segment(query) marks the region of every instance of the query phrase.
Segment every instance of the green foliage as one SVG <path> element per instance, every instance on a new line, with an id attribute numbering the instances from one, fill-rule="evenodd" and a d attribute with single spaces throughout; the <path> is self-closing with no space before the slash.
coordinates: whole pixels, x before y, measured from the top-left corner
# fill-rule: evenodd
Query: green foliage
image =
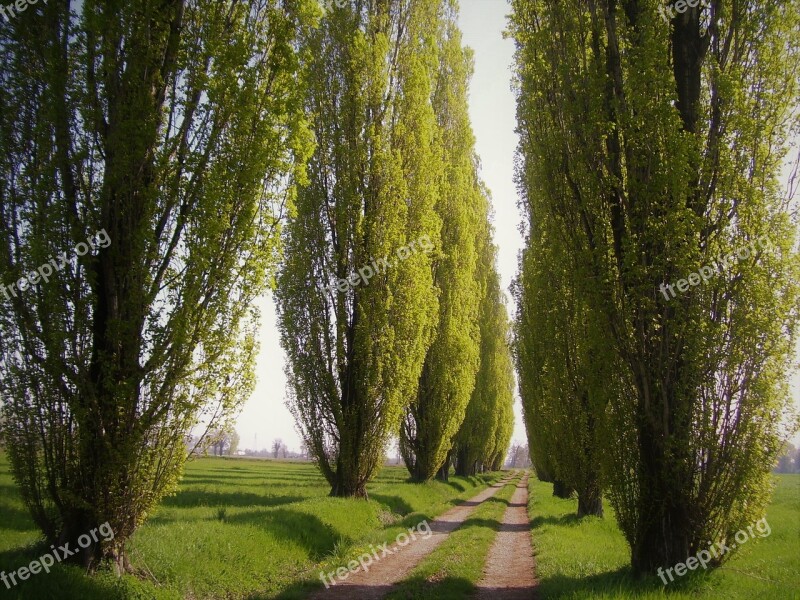
<path id="1" fill-rule="evenodd" d="M 796 233 L 778 177 L 786 155 L 788 137 L 796 133 L 798 1 L 737 2 L 711 0 L 712 10 L 698 5 L 664 24 L 656 0 L 644 2 L 516 0 L 511 30 L 517 42 L 521 185 L 525 203 L 548 214 L 549 234 L 565 252 L 553 268 L 591 281 L 588 318 L 612 333 L 614 357 L 609 357 L 612 393 L 605 413 L 609 426 L 602 458 L 616 517 L 629 543 L 635 571 L 646 572 L 682 561 L 711 539 L 730 539 L 734 532 L 760 517 L 769 496 L 769 472 L 780 444 L 796 425 L 783 418 L 789 403 L 786 382 L 794 340 L 798 303 L 797 257 L 792 248 Z M 662 286 L 672 284 L 718 259 L 751 245 L 765 235 L 771 245 L 734 260 L 708 280 L 669 297 Z"/>
<path id="2" fill-rule="evenodd" d="M 615 374 L 611 335 L 604 329 L 602 316 L 593 313 L 588 300 L 592 278 L 570 257 L 559 233 L 558 216 L 551 213 L 543 196 L 534 194 L 527 197 L 528 234 L 525 249 L 520 258 L 520 273 L 514 286 L 517 308 L 515 332 L 517 370 L 529 444 L 541 480 L 565 484 L 567 489 L 577 491 L 579 517 L 587 513 L 602 515 L 600 461 L 605 413 L 609 397 L 618 389 L 613 385 Z M 521 182 L 527 181 L 525 172 L 517 174 Z"/>
<path id="3" fill-rule="evenodd" d="M 513 431 L 513 401 L 514 379 L 509 342 L 508 318 L 496 266 L 496 250 L 491 241 L 491 228 L 487 227 L 485 233 L 479 237 L 480 262 L 478 270 L 481 286 L 481 299 L 479 320 L 480 336 L 480 365 L 464 420 L 454 440 L 454 451 L 456 459 L 456 472 L 460 475 L 469 475 L 488 469 L 495 470 L 499 469 L 506 454 Z"/>
<path id="4" fill-rule="evenodd" d="M 433 477 L 447 459 L 453 440 L 464 418 L 479 365 L 479 336 L 478 317 L 480 294 L 477 272 L 478 255 L 476 242 L 479 232 L 486 226 L 488 200 L 477 176 L 477 161 L 467 107 L 467 88 L 472 69 L 471 54 L 461 46 L 461 36 L 457 27 L 455 10 L 450 10 L 441 21 L 438 33 L 438 71 L 432 102 L 438 125 L 437 137 L 442 143 L 443 171 L 436 174 L 439 193 L 435 208 L 442 222 L 440 251 L 433 261 L 433 281 L 439 298 L 438 319 L 433 340 L 426 354 L 417 391 L 405 414 L 400 431 L 400 450 L 412 477 L 419 482 Z"/>
<path id="5" fill-rule="evenodd" d="M 381 3 L 367 11 L 350 6 L 328 12 L 318 29 L 304 40 L 308 58 L 308 91 L 305 108 L 313 118 L 317 147 L 309 166 L 309 183 L 299 191 L 286 231 L 286 259 L 279 276 L 277 298 L 282 343 L 288 357 L 292 409 L 306 444 L 336 496 L 364 496 L 365 486 L 379 468 L 389 437 L 397 430 L 403 409 L 416 392 L 423 359 L 431 341 L 437 308 L 429 254 L 416 251 L 403 261 L 396 258 L 399 249 L 422 238 L 438 248 L 439 221 L 433 210 L 441 171 L 441 144 L 430 99 L 436 74 L 436 45 L 427 33 L 431 22 L 436 22 L 439 3 L 432 0 L 394 6 Z M 361 285 L 337 286 L 337 282 L 368 267 L 374 275 Z M 392 262 L 387 266 L 376 263 L 384 258 Z"/>
<path id="6" fill-rule="evenodd" d="M 252 391 L 257 315 L 251 301 L 265 290 L 278 255 L 278 208 L 293 191 L 287 181 L 303 177 L 302 164 L 310 149 L 298 92 L 295 37 L 307 24 L 310 1 L 293 3 L 291 12 L 274 0 L 245 4 L 213 0 L 173 1 L 138 0 L 112 4 L 86 0 L 79 14 L 69 13 L 69 3 L 49 3 L 39 19 L 20 19 L 2 30 L 2 79 L 0 83 L 0 277 L 7 285 L 60 255 L 77 260 L 7 300 L 0 298 L 0 356 L 4 427 L 13 471 L 32 516 L 50 542 L 67 542 L 108 520 L 115 533 L 113 541 L 89 548 L 79 559 L 88 566 L 100 558 L 112 558 L 121 571 L 129 568 L 124 544 L 163 496 L 174 489 L 186 456 L 186 436 L 199 421 L 225 420 Z M 89 253 L 76 246 L 101 231 L 107 236 Z"/>

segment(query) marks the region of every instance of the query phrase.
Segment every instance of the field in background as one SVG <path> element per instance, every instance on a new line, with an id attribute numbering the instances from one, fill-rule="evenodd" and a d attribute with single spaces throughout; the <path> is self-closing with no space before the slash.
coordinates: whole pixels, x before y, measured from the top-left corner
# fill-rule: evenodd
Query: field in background
<path id="1" fill-rule="evenodd" d="M 737 600 L 800 600 L 800 475 L 777 475 L 777 486 L 766 516 L 771 529 L 770 536 L 750 540 L 721 568 L 709 574 L 699 569 L 664 586 L 656 574 L 643 581 L 634 581 L 628 568 L 630 558 L 628 546 L 615 524 L 613 510 L 605 503 L 606 516 L 602 519 L 590 517 L 579 520 L 575 517 L 576 501 L 559 499 L 552 496 L 552 486 L 530 478 L 529 512 L 533 528 L 532 535 L 537 561 L 540 600 L 558 599 L 649 600 L 669 598 L 673 600 L 715 600 L 723 598 Z"/>
<path id="2" fill-rule="evenodd" d="M 329 487 L 312 464 L 257 460 L 206 458 L 190 462 L 177 494 L 168 498 L 133 538 L 130 555 L 135 566 L 148 573 L 149 583 L 130 576 L 118 581 L 109 573 L 90 579 L 79 568 L 58 566 L 48 574 L 43 573 L 33 576 L 10 591 L 0 582 L 0 597 L 19 599 L 51 598 L 113 600 L 236 598 L 253 600 L 302 597 L 312 581 L 322 585 L 317 577 L 320 569 L 330 570 L 343 565 L 367 546 L 394 540 L 400 530 L 436 516 L 460 501 L 474 495 L 501 475 L 497 473 L 473 478 L 452 477 L 450 483 L 408 484 L 406 468 L 386 467 L 368 488 L 370 502 L 328 498 Z M 5 456 L 0 453 L 0 571 L 12 572 L 42 554 L 49 548 L 37 543 L 40 537 L 20 499 Z"/>

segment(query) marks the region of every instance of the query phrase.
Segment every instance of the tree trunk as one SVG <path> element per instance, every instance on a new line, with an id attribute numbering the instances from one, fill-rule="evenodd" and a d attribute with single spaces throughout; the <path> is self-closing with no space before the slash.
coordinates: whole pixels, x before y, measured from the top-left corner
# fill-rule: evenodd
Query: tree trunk
<path id="1" fill-rule="evenodd" d="M 368 495 L 366 490 L 365 483 L 359 481 L 355 478 L 351 477 L 345 477 L 339 469 L 335 475 L 335 479 L 330 494 L 331 497 L 353 498 L 364 499 L 368 499 Z"/>
<path id="2" fill-rule="evenodd" d="M 498 458 L 497 456 L 491 466 L 491 470 L 494 471 L 499 471 L 502 469 L 503 465 L 503 456 L 499 454 Z"/>
<path id="3" fill-rule="evenodd" d="M 445 482 L 449 480 L 449 473 L 452 460 L 452 449 L 447 455 L 443 464 L 439 469 L 436 475 L 436 478 L 441 481 L 445 481 Z"/>
<path id="4" fill-rule="evenodd" d="M 332 488 L 329 496 L 335 497 L 368 499 L 366 488 L 366 479 L 362 474 L 359 463 L 361 448 L 355 439 L 343 432 L 340 444 L 339 455 L 336 462 L 336 471 L 328 475 Z"/>
<path id="5" fill-rule="evenodd" d="M 651 574 L 659 568 L 669 568 L 680 562 L 683 562 L 694 553 L 691 547 L 692 530 L 685 507 L 673 504 L 665 505 L 658 501 L 661 500 L 648 491 L 649 510 L 642 513 L 637 533 L 636 542 L 631 551 L 631 562 L 634 572 L 641 574 Z"/>
<path id="6" fill-rule="evenodd" d="M 134 570 L 129 560 L 125 547 L 123 546 L 112 554 L 111 559 L 115 574 L 119 577 L 123 574 L 129 573 L 130 574 L 134 573 Z"/>
<path id="7" fill-rule="evenodd" d="M 577 515 L 578 517 L 589 516 L 589 515 L 594 516 L 603 517 L 603 509 L 602 496 L 599 489 L 595 486 L 591 486 L 582 493 L 578 493 L 578 510 Z"/>
<path id="8" fill-rule="evenodd" d="M 455 474 L 459 476 L 469 476 L 474 474 L 474 472 L 470 472 L 471 465 L 468 464 L 468 454 L 466 450 L 462 448 L 458 451 L 456 463 L 455 468 Z"/>
<path id="9" fill-rule="evenodd" d="M 63 562 L 76 565 L 89 572 L 93 572 L 104 558 L 103 537 L 98 534 L 99 525 L 89 512 L 81 511 L 71 513 L 64 521 L 55 545 L 59 548 L 68 544 L 67 550 L 74 554 L 63 558 Z M 99 541 L 93 540 L 92 531 Z M 127 569 L 124 573 L 131 572 Z"/>
<path id="10" fill-rule="evenodd" d="M 556 479 L 553 484 L 553 496 L 564 499 L 568 499 L 571 497 L 574 490 L 564 482 L 560 480 Z"/>
<path id="11" fill-rule="evenodd" d="M 692 548 L 693 528 L 689 512 L 691 492 L 691 478 L 682 466 L 692 464 L 682 453 L 687 451 L 677 443 L 673 441 L 674 452 L 667 452 L 660 440 L 662 436 L 651 427 L 647 427 L 640 439 L 641 467 L 645 477 L 639 496 L 639 517 L 631 550 L 631 560 L 633 571 L 640 574 L 651 573 L 660 567 L 669 568 L 679 562 L 683 562 L 698 549 Z M 678 430 L 677 420 L 671 413 L 673 429 Z"/>

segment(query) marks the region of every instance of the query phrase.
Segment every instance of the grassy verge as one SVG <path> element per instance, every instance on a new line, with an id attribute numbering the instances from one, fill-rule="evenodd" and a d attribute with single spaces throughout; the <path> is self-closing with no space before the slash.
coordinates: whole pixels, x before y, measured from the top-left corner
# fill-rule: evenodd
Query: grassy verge
<path id="1" fill-rule="evenodd" d="M 388 596 L 387 600 L 413 599 L 418 600 L 459 600 L 468 597 L 475 590 L 477 582 L 481 579 L 487 556 L 519 479 L 519 474 L 494 495 L 476 508 L 475 512 L 414 570 L 408 578 L 399 585 L 397 590 Z"/>
<path id="2" fill-rule="evenodd" d="M 478 493 L 501 474 L 472 478 L 454 477 L 449 483 L 409 484 L 404 467 L 386 467 L 368 488 L 369 502 L 328 497 L 329 487 L 311 464 L 234 459 L 200 459 L 189 464 L 177 493 L 166 500 L 134 537 L 130 546 L 133 564 L 149 574 L 147 582 L 128 576 L 119 581 L 106 572 L 89 578 L 80 569 L 58 565 L 48 574 L 40 573 L 8 591 L 0 582 L 0 597 L 13 599 L 52 598 L 103 600 L 248 598 L 300 597 L 307 585 L 300 582 L 313 580 L 322 566 L 354 554 L 365 545 L 393 540 L 401 528 L 432 518 L 457 503 Z M 4 455 L 0 456 L 0 571 L 12 572 L 47 551 L 20 498 Z"/>
<path id="3" fill-rule="evenodd" d="M 575 500 L 563 500 L 552 497 L 552 486 L 531 478 L 529 511 L 532 524 L 532 537 L 536 555 L 540 598 L 544 600 L 552 598 L 564 599 L 649 600 L 668 597 L 675 600 L 728 599 L 800 600 L 800 475 L 782 475 L 776 477 L 777 488 L 766 516 L 771 529 L 769 536 L 750 540 L 720 569 L 710 572 L 699 569 L 665 586 L 657 575 L 640 580 L 633 577 L 629 569 L 629 548 L 615 523 L 613 509 L 606 505 L 606 518 L 589 517 L 579 520 L 574 516 L 576 505 Z"/>

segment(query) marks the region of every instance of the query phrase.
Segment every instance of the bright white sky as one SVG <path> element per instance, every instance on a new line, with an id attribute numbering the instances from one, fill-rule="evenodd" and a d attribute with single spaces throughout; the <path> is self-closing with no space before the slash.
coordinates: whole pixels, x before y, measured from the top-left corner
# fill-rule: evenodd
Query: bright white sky
<path id="1" fill-rule="evenodd" d="M 470 112 L 478 153 L 482 161 L 482 177 L 491 191 L 494 208 L 495 242 L 499 246 L 498 267 L 508 298 L 509 317 L 515 312 L 508 289 L 517 267 L 517 256 L 522 247 L 522 239 L 517 227 L 521 219 L 516 205 L 517 197 L 513 179 L 513 160 L 518 138 L 515 133 L 515 100 L 510 88 L 511 68 L 514 49 L 513 41 L 502 37 L 509 8 L 505 0 L 462 0 L 460 22 L 464 44 L 474 49 L 475 70 L 470 89 Z M 261 347 L 256 369 L 258 381 L 254 394 L 246 404 L 237 422 L 236 428 L 241 438 L 240 449 L 267 449 L 275 438 L 281 438 L 291 450 L 299 450 L 300 442 L 292 416 L 285 405 L 286 394 L 285 357 L 280 346 L 273 301 L 271 297 L 259 301 L 262 312 Z M 515 402 L 515 428 L 512 443 L 526 443 L 520 403 L 518 397 Z M 793 381 L 795 404 L 799 406 L 798 381 L 796 376 Z M 800 440 L 800 431 L 793 439 L 796 446 Z"/>

